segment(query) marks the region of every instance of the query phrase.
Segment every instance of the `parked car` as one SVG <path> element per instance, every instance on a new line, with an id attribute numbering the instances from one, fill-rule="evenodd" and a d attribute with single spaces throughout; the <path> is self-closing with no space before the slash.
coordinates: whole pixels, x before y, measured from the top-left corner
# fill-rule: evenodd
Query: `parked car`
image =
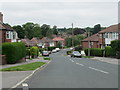
<path id="1" fill-rule="evenodd" d="M 56 48 L 56 51 L 60 51 L 60 49 L 58 48 Z"/>
<path id="2" fill-rule="evenodd" d="M 52 52 L 53 53 L 57 52 L 57 50 L 55 49 L 53 49 Z"/>
<path id="3" fill-rule="evenodd" d="M 43 51 L 42 54 L 42 56 L 49 56 L 49 51 Z"/>
<path id="4" fill-rule="evenodd" d="M 80 57 L 80 59 L 82 55 L 77 51 L 73 51 L 71 54 L 71 57 Z"/>

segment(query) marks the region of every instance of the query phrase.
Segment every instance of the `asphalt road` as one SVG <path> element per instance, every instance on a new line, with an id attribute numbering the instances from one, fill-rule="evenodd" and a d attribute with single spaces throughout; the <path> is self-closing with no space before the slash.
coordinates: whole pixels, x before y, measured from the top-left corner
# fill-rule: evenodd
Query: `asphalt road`
<path id="1" fill-rule="evenodd" d="M 29 88 L 117 88 L 118 86 L 118 66 L 116 65 L 103 62 L 93 60 L 89 59 L 81 58 L 72 58 L 68 56 L 65 56 L 65 54 L 66 50 L 63 50 L 57 53 L 51 54 L 52 61 L 47 67 L 42 70 L 38 70 L 31 78 L 25 81 L 29 86 Z M 21 86 L 17 87 L 20 88 Z"/>

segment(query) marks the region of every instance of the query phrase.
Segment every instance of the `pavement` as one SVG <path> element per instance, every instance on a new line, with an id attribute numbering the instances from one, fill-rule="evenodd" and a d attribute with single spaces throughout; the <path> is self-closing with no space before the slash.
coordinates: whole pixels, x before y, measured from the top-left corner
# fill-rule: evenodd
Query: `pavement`
<path id="1" fill-rule="evenodd" d="M 116 64 L 108 63 L 98 60 L 89 59 L 83 58 L 72 58 L 68 56 L 64 56 L 66 52 L 66 50 L 61 50 L 60 52 L 52 54 L 50 56 L 52 59 L 51 63 L 45 68 L 43 70 L 39 70 L 34 73 L 31 77 L 23 82 L 23 83 L 27 83 L 29 88 L 118 88 L 118 65 Z M 22 85 L 20 85 L 16 88 L 22 88 Z"/>
<path id="2" fill-rule="evenodd" d="M 18 83 L 22 80 L 24 79 L 32 73 L 34 72 L 32 71 L 8 71 L 10 72 L 4 71 L 6 72 L 0 72 L 0 74 L 2 78 L 1 82 L 2 80 L 2 88 L 10 88 L 17 84 Z M 39 58 L 31 60 L 26 60 L 26 62 L 19 63 L 15 64 L 10 64 L 1 66 L 1 68 L 6 68 L 20 65 L 27 64 L 35 62 L 49 62 L 47 60 L 43 60 L 42 56 L 41 58 L 40 56 Z"/>
<path id="3" fill-rule="evenodd" d="M 13 64 L 0 65 L 0 69 L 5 68 L 7 68 L 20 65 L 27 64 L 35 62 L 47 62 L 47 60 L 43 60 L 43 57 L 39 57 L 37 58 L 32 60 L 26 59 L 26 62 L 24 62 Z"/>
<path id="4" fill-rule="evenodd" d="M 118 64 L 118 62 L 120 59 L 111 58 L 105 57 L 95 57 L 90 59 L 97 60 L 108 63 L 113 64 L 119 65 Z"/>

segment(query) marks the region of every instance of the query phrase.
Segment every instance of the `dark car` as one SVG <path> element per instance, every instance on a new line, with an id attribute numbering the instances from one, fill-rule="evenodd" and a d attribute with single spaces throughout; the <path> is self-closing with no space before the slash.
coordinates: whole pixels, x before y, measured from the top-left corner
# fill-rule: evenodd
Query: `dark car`
<path id="1" fill-rule="evenodd" d="M 78 51 L 74 51 L 71 53 L 71 57 L 80 57 L 81 59 L 81 55 Z"/>
<path id="2" fill-rule="evenodd" d="M 42 56 L 49 56 L 50 52 L 49 54 L 49 51 L 43 51 L 42 54 Z"/>

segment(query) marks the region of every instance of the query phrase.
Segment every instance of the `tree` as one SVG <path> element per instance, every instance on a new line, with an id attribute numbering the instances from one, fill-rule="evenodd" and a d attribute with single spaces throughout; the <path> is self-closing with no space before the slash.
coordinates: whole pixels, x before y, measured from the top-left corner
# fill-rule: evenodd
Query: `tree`
<path id="1" fill-rule="evenodd" d="M 76 28 L 74 28 L 73 31 L 74 35 L 82 34 L 86 31 L 84 29 Z"/>
<path id="2" fill-rule="evenodd" d="M 18 26 L 13 26 L 13 28 L 18 34 L 18 38 L 23 39 L 25 35 L 25 31 L 23 29 L 20 25 L 16 25 Z"/>
<path id="3" fill-rule="evenodd" d="M 24 32 L 25 30 L 25 36 L 30 39 L 32 39 L 34 37 L 34 33 L 33 29 L 34 27 L 34 23 L 32 23 L 28 22 L 28 23 L 22 25 L 23 27 Z"/>
<path id="4" fill-rule="evenodd" d="M 53 26 L 53 34 L 58 35 L 58 33 L 57 26 Z"/>
<path id="5" fill-rule="evenodd" d="M 95 34 L 99 32 L 100 30 L 101 32 L 101 26 L 102 25 L 98 24 L 94 26 L 93 30 L 93 34 Z"/>
<path id="6" fill-rule="evenodd" d="M 53 30 L 51 29 L 49 29 L 46 34 L 46 37 L 50 38 L 54 38 L 52 37 L 53 33 Z"/>
<path id="7" fill-rule="evenodd" d="M 47 32 L 50 28 L 50 25 L 43 24 L 41 27 L 41 32 L 44 37 L 46 37 Z"/>
<path id="8" fill-rule="evenodd" d="M 42 38 L 42 35 L 40 26 L 37 24 L 35 24 L 33 30 L 33 37 Z"/>
<path id="9" fill-rule="evenodd" d="M 62 43 L 61 42 L 57 42 L 56 46 L 57 48 L 61 48 L 62 47 Z"/>

